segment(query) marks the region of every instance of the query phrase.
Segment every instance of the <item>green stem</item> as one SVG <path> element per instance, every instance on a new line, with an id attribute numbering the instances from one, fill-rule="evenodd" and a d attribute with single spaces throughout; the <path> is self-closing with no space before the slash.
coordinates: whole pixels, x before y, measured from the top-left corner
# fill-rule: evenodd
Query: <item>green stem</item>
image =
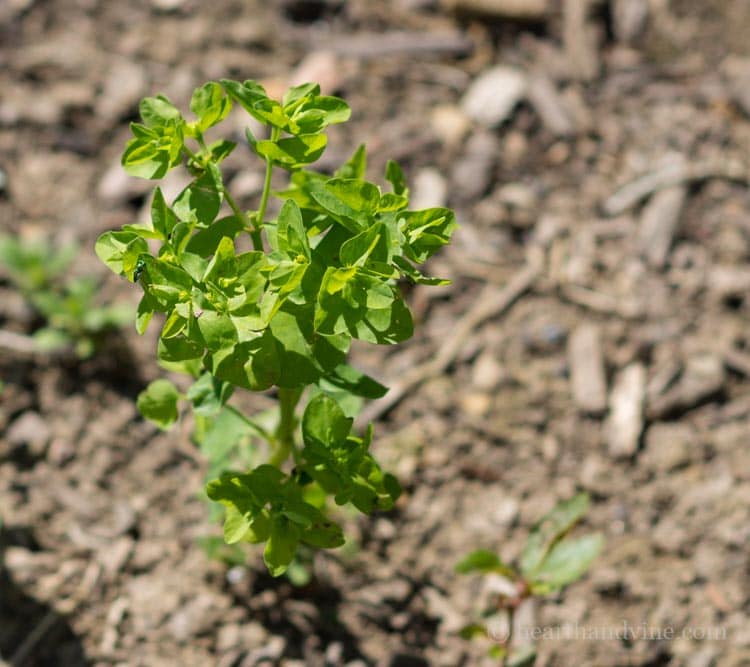
<path id="1" fill-rule="evenodd" d="M 197 155 L 192 151 L 185 145 L 183 144 L 182 148 L 188 157 L 190 159 L 197 164 L 200 164 L 200 162 Z"/>
<path id="2" fill-rule="evenodd" d="M 515 607 L 510 607 L 508 610 L 508 633 L 505 642 L 506 651 L 502 659 L 501 667 L 506 667 L 509 663 L 510 659 L 511 643 L 513 640 L 513 630 L 515 611 Z"/>
<path id="3" fill-rule="evenodd" d="M 263 226 L 268 201 L 270 193 L 273 165 L 270 158 L 266 158 L 266 169 L 263 189 L 256 219 L 256 226 Z M 278 141 L 280 134 L 280 129 L 276 127 L 272 128 L 270 140 L 274 142 Z"/>
<path id="4" fill-rule="evenodd" d="M 295 410 L 302 393 L 302 388 L 287 389 L 280 387 L 278 395 L 280 408 L 279 422 L 272 443 L 274 447 L 268 463 L 279 468 L 287 459 L 294 448 L 294 436 L 297 424 Z"/>
<path id="5" fill-rule="evenodd" d="M 224 197 L 234 214 L 240 221 L 249 222 L 251 226 L 247 228 L 247 230 L 251 237 L 253 244 L 254 250 L 263 250 L 263 247 L 260 228 L 256 225 L 252 224 L 250 217 L 241 210 L 236 202 L 225 187 L 223 188 Z"/>
<path id="6" fill-rule="evenodd" d="M 233 405 L 225 404 L 225 408 L 239 418 L 249 427 L 264 439 L 270 442 L 273 440 L 273 436 L 259 425 L 251 420 Z"/>

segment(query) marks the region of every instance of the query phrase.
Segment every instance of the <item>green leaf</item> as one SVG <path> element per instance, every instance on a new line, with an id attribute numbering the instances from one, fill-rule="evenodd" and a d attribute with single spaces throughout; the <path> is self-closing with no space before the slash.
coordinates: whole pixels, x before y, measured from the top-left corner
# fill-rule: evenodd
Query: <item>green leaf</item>
<path id="1" fill-rule="evenodd" d="M 160 95 L 155 97 L 147 97 L 142 99 L 139 106 L 139 111 L 142 119 L 145 125 L 150 128 L 163 126 L 170 121 L 180 120 L 181 116 L 179 111 L 166 96 Z"/>
<path id="2" fill-rule="evenodd" d="M 209 465 L 208 474 L 210 478 L 223 474 L 235 464 L 245 467 L 253 466 L 257 453 L 251 443 L 251 437 L 258 435 L 264 438 L 268 435 L 261 427 L 226 405 L 213 417 L 208 418 L 199 416 L 195 422 L 201 426 L 200 432 L 196 431 L 194 438 L 199 446 L 202 454 L 207 458 Z"/>
<path id="3" fill-rule="evenodd" d="M 367 161 L 366 152 L 366 146 L 361 143 L 347 162 L 346 162 L 333 173 L 336 178 L 349 179 L 364 179 L 366 172 Z"/>
<path id="4" fill-rule="evenodd" d="M 136 270 L 140 257 L 148 252 L 148 245 L 145 239 L 141 238 L 135 231 L 110 231 L 101 235 L 96 242 L 95 251 L 97 255 L 114 273 L 127 277 L 129 281 L 134 281 Z"/>
<path id="5" fill-rule="evenodd" d="M 154 229 L 158 231 L 164 238 L 168 238 L 178 221 L 177 217 L 172 209 L 168 206 L 160 188 L 156 187 L 153 195 L 151 209 L 151 218 Z"/>
<path id="6" fill-rule="evenodd" d="M 285 478 L 284 473 L 273 466 L 264 464 L 246 474 L 232 473 L 226 473 L 208 483 L 206 487 L 206 493 L 210 499 L 221 503 L 228 507 L 233 506 L 242 513 L 256 513 L 265 506 L 267 502 L 283 499 L 282 483 Z"/>
<path id="7" fill-rule="evenodd" d="M 121 163 L 126 172 L 133 176 L 149 179 L 155 179 L 162 178 L 170 168 L 171 160 L 169 152 L 162 149 L 158 140 L 144 140 L 136 138 L 128 142 L 121 159 Z"/>
<path id="8" fill-rule="evenodd" d="M 294 558 L 302 530 L 297 524 L 282 516 L 275 516 L 272 521 L 269 537 L 265 547 L 263 557 L 270 574 L 274 577 L 282 575 Z"/>
<path id="9" fill-rule="evenodd" d="M 136 223 L 134 224 L 129 224 L 123 225 L 121 229 L 126 232 L 132 232 L 145 239 L 151 239 L 164 240 L 165 238 L 161 233 L 153 229 L 153 227 L 149 224 L 140 224 Z"/>
<path id="10" fill-rule="evenodd" d="M 316 133 L 325 129 L 328 125 L 345 122 L 351 117 L 351 110 L 344 100 L 333 96 L 309 96 L 298 104 L 290 116 L 298 128 L 298 132 L 302 134 Z"/>
<path id="11" fill-rule="evenodd" d="M 235 507 L 232 506 L 227 508 L 225 517 L 223 530 L 224 534 L 224 539 L 227 544 L 234 544 L 243 540 L 243 539 L 250 529 L 251 521 L 243 514 L 238 511 Z"/>
<path id="12" fill-rule="evenodd" d="M 280 374 L 278 350 L 274 339 L 270 332 L 265 333 L 251 340 L 239 343 L 232 348 L 223 349 L 211 354 L 207 361 L 212 374 L 219 379 L 254 391 L 261 391 L 270 387 L 277 382 Z"/>
<path id="13" fill-rule="evenodd" d="M 207 257 L 214 254 L 220 242 L 226 237 L 230 239 L 236 238 L 244 229 L 242 222 L 233 216 L 228 216 L 215 221 L 205 229 L 201 229 L 192 236 L 186 246 L 185 250 L 189 252 L 197 254 L 203 257 Z"/>
<path id="14" fill-rule="evenodd" d="M 402 224 L 402 231 L 405 237 L 404 251 L 408 258 L 418 263 L 423 263 L 439 249 L 448 243 L 453 232 L 457 227 L 454 211 L 446 208 L 433 208 L 417 211 L 405 211 L 398 214 Z"/>
<path id="15" fill-rule="evenodd" d="M 589 507 L 589 496 L 585 493 L 579 493 L 570 499 L 559 503 L 535 525 L 528 539 L 520 561 L 521 571 L 526 578 L 532 578 L 537 570 L 541 566 L 552 547 L 585 515 Z"/>
<path id="16" fill-rule="evenodd" d="M 350 239 L 341 245 L 340 254 L 340 259 L 345 266 L 365 266 L 370 260 L 386 264 L 390 258 L 390 239 L 387 227 L 382 223 L 375 223 L 366 230 Z"/>
<path id="17" fill-rule="evenodd" d="M 299 387 L 316 382 L 324 371 L 343 360 L 344 353 L 340 351 L 334 353 L 323 348 L 330 343 L 321 337 L 314 335 L 309 324 L 310 315 L 305 318 L 297 316 L 301 309 L 285 305 L 276 313 L 271 321 L 269 329 L 276 343 L 279 363 L 279 375 L 276 383 L 281 387 L 290 388 Z"/>
<path id="18" fill-rule="evenodd" d="M 408 205 L 408 200 L 405 196 L 392 193 L 384 193 L 382 196 L 378 206 L 378 213 L 396 212 L 405 209 Z"/>
<path id="19" fill-rule="evenodd" d="M 452 280 L 426 276 L 414 267 L 406 260 L 402 257 L 395 256 L 391 259 L 401 272 L 416 284 L 433 285 L 447 285 L 451 283 Z"/>
<path id="20" fill-rule="evenodd" d="M 141 282 L 146 293 L 151 299 L 152 305 L 163 312 L 167 312 L 179 302 L 186 302 L 190 300 L 190 292 L 193 286 L 193 281 L 189 274 L 181 268 L 163 260 L 158 260 L 148 255 L 142 255 Z"/>
<path id="21" fill-rule="evenodd" d="M 588 569 L 593 561 L 599 553 L 603 545 L 603 536 L 594 534 L 575 539 L 563 539 L 555 544 L 535 570 L 531 584 L 533 592 L 539 592 L 544 594 L 557 591 L 579 579 Z"/>
<path id="22" fill-rule="evenodd" d="M 49 327 L 43 327 L 34 332 L 33 337 L 36 348 L 42 351 L 51 351 L 60 349 L 71 345 L 73 339 L 65 331 Z"/>
<path id="23" fill-rule="evenodd" d="M 142 178 L 155 179 L 163 177 L 169 169 L 180 163 L 182 155 L 183 144 L 184 122 L 181 118 L 165 118 L 162 123 L 155 115 L 148 117 L 154 119 L 155 124 L 151 127 L 134 123 L 130 125 L 134 138 L 127 143 L 121 162 L 125 170 L 130 174 Z"/>
<path id="24" fill-rule="evenodd" d="M 168 429 L 178 418 L 177 404 L 180 396 L 176 387 L 169 381 L 165 379 L 159 379 L 150 383 L 145 390 L 140 393 L 137 399 L 137 406 L 142 416 L 156 424 L 162 430 Z"/>
<path id="25" fill-rule="evenodd" d="M 459 635 L 462 639 L 471 640 L 478 638 L 485 638 L 489 637 L 486 625 L 476 623 L 472 623 L 462 627 L 459 631 Z"/>
<path id="26" fill-rule="evenodd" d="M 237 143 L 229 140 L 218 140 L 208 146 L 212 161 L 217 165 L 229 156 L 237 146 Z"/>
<path id="27" fill-rule="evenodd" d="M 205 224 L 212 223 L 219 211 L 221 205 L 223 190 L 221 174 L 216 165 L 210 164 L 206 170 L 192 183 L 180 193 L 174 202 L 173 207 L 175 213 L 180 219 L 188 221 L 195 220 Z"/>
<path id="28" fill-rule="evenodd" d="M 487 573 L 497 573 L 507 577 L 514 578 L 517 576 L 513 568 L 503 563 L 496 554 L 487 550 L 480 549 L 473 552 L 467 556 L 456 565 L 455 570 L 457 573 L 464 574 L 476 572 Z"/>
<path id="29" fill-rule="evenodd" d="M 325 381 L 352 394 L 366 398 L 375 399 L 383 397 L 389 389 L 369 376 L 346 364 L 341 364 L 325 376 Z"/>
<path id="30" fill-rule="evenodd" d="M 234 388 L 231 384 L 221 381 L 214 377 L 209 373 L 204 373 L 190 388 L 187 393 L 187 397 L 192 403 L 193 409 L 196 414 L 210 417 L 216 415 L 231 396 L 233 392 Z"/>
<path id="31" fill-rule="evenodd" d="M 374 184 L 356 179 L 346 179 L 334 178 L 324 183 L 313 181 L 309 183 L 309 191 L 313 199 L 326 210 L 335 216 L 337 220 L 352 231 L 358 232 L 364 229 L 372 216 L 377 210 L 381 195 L 379 189 Z"/>
<path id="32" fill-rule="evenodd" d="M 396 195 L 403 195 L 408 197 L 408 190 L 403 172 L 398 163 L 392 160 L 387 161 L 385 174 L 386 180 L 391 183 L 393 190 Z"/>
<path id="33" fill-rule="evenodd" d="M 160 362 L 165 362 L 172 363 L 199 360 L 203 357 L 205 350 L 202 344 L 190 339 L 184 335 L 179 335 L 171 338 L 160 338 L 157 347 L 157 356 Z"/>
<path id="34" fill-rule="evenodd" d="M 239 104 L 252 116 L 262 123 L 276 127 L 295 135 L 299 130 L 296 124 L 288 117 L 279 103 L 268 98 L 265 89 L 255 81 L 247 80 L 242 83 L 230 80 L 221 80 L 222 85 L 230 97 Z"/>
<path id="35" fill-rule="evenodd" d="M 372 433 L 370 426 L 364 439 L 350 436 L 352 419 L 345 416 L 340 406 L 330 397 L 324 394 L 318 394 L 309 403 L 303 415 L 302 428 L 304 447 L 301 454 L 302 462 L 299 466 L 326 491 L 334 495 L 338 504 L 350 502 L 362 512 L 369 513 L 376 509 L 390 509 L 400 494 L 400 486 L 394 477 L 382 472 L 368 451 Z"/>
<path id="36" fill-rule="evenodd" d="M 269 140 L 257 141 L 251 144 L 254 151 L 261 157 L 269 159 L 275 164 L 288 169 L 295 169 L 318 160 L 325 150 L 327 143 L 327 137 L 323 134 L 305 134 L 302 135 L 284 138 L 275 141 Z"/>
<path id="37" fill-rule="evenodd" d="M 233 279 L 237 278 L 238 263 L 235 251 L 235 246 L 233 238 L 229 237 L 222 237 L 215 249 L 214 255 L 206 267 L 201 281 L 208 283 L 214 283 L 218 286 L 223 286 Z"/>
<path id="38" fill-rule="evenodd" d="M 194 91 L 190 104 L 190 109 L 199 119 L 197 124 L 199 131 L 204 132 L 209 128 L 221 121 L 231 109 L 231 100 L 225 96 L 223 90 L 219 84 L 215 82 L 209 82 Z"/>
<path id="39" fill-rule="evenodd" d="M 324 394 L 319 394 L 308 403 L 303 416 L 302 425 L 303 438 L 306 444 L 325 447 L 333 443 L 339 443 L 344 442 L 351 431 L 353 420 L 346 417 L 341 409 L 335 401 Z"/>
<path id="40" fill-rule="evenodd" d="M 300 256 L 309 262 L 312 254 L 299 207 L 292 199 L 285 200 L 277 220 L 277 247 L 291 257 Z"/>
<path id="41" fill-rule="evenodd" d="M 320 91 L 320 87 L 317 83 L 308 82 L 289 88 L 284 95 L 282 99 L 282 104 L 285 111 L 292 112 L 298 106 L 300 101 L 307 97 L 312 96 L 319 95 Z"/>
<path id="42" fill-rule="evenodd" d="M 218 312 L 205 309 L 197 319 L 198 327 L 207 348 L 214 352 L 233 347 L 238 342 L 238 333 L 232 320 L 228 314 Z"/>
<path id="43" fill-rule="evenodd" d="M 322 514 L 318 513 L 320 518 L 310 525 L 301 536 L 301 541 L 308 545 L 320 548 L 335 548 L 341 546 L 346 542 L 341 527 L 333 522 L 326 519 Z"/>
<path id="44" fill-rule="evenodd" d="M 325 335 L 346 333 L 355 338 L 380 344 L 393 344 L 409 338 L 413 332 L 413 324 L 410 312 L 393 286 L 381 278 L 367 273 L 356 267 L 339 268 L 328 268 L 322 281 L 316 307 L 315 322 L 316 330 Z"/>

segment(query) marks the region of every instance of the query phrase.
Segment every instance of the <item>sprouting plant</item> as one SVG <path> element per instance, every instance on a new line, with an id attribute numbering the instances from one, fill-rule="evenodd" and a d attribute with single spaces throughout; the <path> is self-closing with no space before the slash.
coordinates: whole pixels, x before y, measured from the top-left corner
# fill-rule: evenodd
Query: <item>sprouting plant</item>
<path id="1" fill-rule="evenodd" d="M 105 335 L 133 318 L 132 308 L 123 304 L 103 306 L 96 305 L 97 281 L 88 277 L 69 277 L 69 269 L 78 251 L 74 244 L 58 249 L 44 239 L 24 240 L 9 236 L 0 236 L 0 273 L 4 274 L 28 302 L 45 323 L 34 332 L 34 339 L 40 350 L 54 350 L 72 346 L 79 358 L 86 358 L 92 355 L 102 342 Z"/>
<path id="2" fill-rule="evenodd" d="M 155 312 L 164 315 L 157 356 L 169 369 L 190 374 L 196 381 L 184 395 L 167 379 L 153 381 L 137 400 L 142 414 L 166 429 L 178 419 L 178 402 L 186 398 L 196 416 L 197 438 L 219 475 L 207 484 L 207 496 L 225 506 L 224 535 L 227 542 L 265 543 L 264 560 L 273 576 L 282 574 L 292 561 L 299 543 L 324 549 L 343 544 L 343 532 L 326 511 L 325 498 L 332 497 L 339 506 L 349 503 L 364 513 L 391 508 L 401 491 L 396 478 L 382 471 L 370 452 L 372 426 L 359 436 L 352 431 L 357 398 L 382 397 L 387 388 L 345 363 L 352 339 L 392 345 L 412 336 L 412 318 L 399 290 L 399 279 L 432 285 L 446 282 L 425 276 L 416 268 L 447 242 L 456 225 L 453 212 L 442 207 L 411 212 L 402 170 L 390 161 L 385 173 L 391 192 L 365 180 L 366 154 L 363 145 L 332 176 L 306 168 L 323 154 L 327 144 L 326 127 L 348 120 L 351 111 L 343 99 L 322 95 L 313 82 L 289 89 L 280 102 L 269 98 L 258 82 L 208 82 L 194 92 L 189 106 L 195 118 L 188 121 L 165 96 L 144 98 L 139 106 L 142 123 L 131 124 L 132 134 L 121 161 L 130 174 L 155 180 L 182 164 L 194 180 L 170 204 L 157 186 L 152 199 L 151 221 L 104 233 L 96 243 L 97 254 L 113 271 L 142 286 L 143 292 L 135 322 L 142 334 Z M 227 139 L 208 141 L 206 134 L 224 119 L 234 103 L 267 128 L 267 139 L 246 132 L 248 146 L 265 164 L 264 186 L 256 210 L 245 211 L 231 195 L 223 179 L 221 163 L 237 146 Z M 272 421 L 266 415 L 250 418 L 229 401 L 236 389 L 274 392 L 279 404 Z M 281 202 L 276 218 L 268 216 L 274 170 L 288 172 L 285 188 L 272 194 Z M 219 473 L 230 456 L 240 471 Z M 297 408 L 307 402 L 300 421 Z"/>
<path id="3" fill-rule="evenodd" d="M 579 537 L 570 537 L 569 533 L 588 511 L 589 497 L 583 492 L 568 500 L 560 502 L 533 527 L 516 568 L 505 563 L 494 553 L 486 550 L 478 550 L 471 553 L 456 566 L 456 571 L 463 574 L 482 573 L 498 577 L 500 586 L 491 606 L 482 613 L 483 620 L 463 627 L 461 634 L 465 639 L 484 638 L 495 641 L 489 651 L 491 656 L 499 659 L 504 667 L 521 667 L 533 664 L 536 654 L 533 644 L 511 646 L 515 612 L 524 600 L 533 596 L 543 596 L 559 592 L 583 576 L 603 546 L 603 537 L 599 534 L 590 534 Z M 493 626 L 503 628 L 499 633 Z"/>

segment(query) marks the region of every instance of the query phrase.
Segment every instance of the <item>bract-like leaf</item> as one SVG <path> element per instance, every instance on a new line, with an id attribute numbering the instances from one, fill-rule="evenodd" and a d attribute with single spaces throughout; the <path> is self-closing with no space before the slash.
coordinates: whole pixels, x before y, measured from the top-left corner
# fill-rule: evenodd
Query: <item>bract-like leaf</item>
<path id="1" fill-rule="evenodd" d="M 206 170 L 192 183 L 179 194 L 173 205 L 174 213 L 181 219 L 186 221 L 195 220 L 205 224 L 211 224 L 218 213 L 221 205 L 223 189 L 221 175 L 216 165 L 210 164 Z"/>
<path id="2" fill-rule="evenodd" d="M 190 106 L 191 111 L 198 117 L 198 121 L 197 125 L 200 131 L 204 132 L 209 128 L 221 121 L 231 109 L 231 101 L 225 95 L 220 85 L 215 82 L 209 82 L 195 90 L 191 99 Z"/>
<path id="3" fill-rule="evenodd" d="M 139 394 L 137 401 L 137 406 L 142 416 L 156 424 L 161 430 L 167 430 L 178 418 L 177 404 L 179 399 L 179 393 L 176 387 L 169 381 L 165 379 L 157 379 L 149 384 L 146 389 Z"/>
<path id="4" fill-rule="evenodd" d="M 487 550 L 481 549 L 473 552 L 467 556 L 456 565 L 455 569 L 456 573 L 465 574 L 476 572 L 487 573 L 497 573 L 510 578 L 514 578 L 517 576 L 514 569 L 505 563 L 494 553 Z"/>
<path id="5" fill-rule="evenodd" d="M 520 560 L 520 565 L 523 575 L 528 578 L 533 578 L 536 571 L 542 564 L 551 549 L 587 512 L 589 505 L 589 496 L 585 493 L 579 493 L 569 500 L 561 502 L 557 505 L 536 524 L 529 537 Z"/>
<path id="6" fill-rule="evenodd" d="M 531 583 L 532 591 L 545 594 L 559 590 L 579 579 L 588 569 L 600 551 L 603 545 L 603 536 L 595 534 L 575 539 L 567 538 L 556 543 L 535 570 Z"/>
<path id="7" fill-rule="evenodd" d="M 279 515 L 273 517 L 270 532 L 263 555 L 265 563 L 271 575 L 277 577 L 283 574 L 293 559 L 302 533 L 302 528 L 284 516 Z"/>
<path id="8" fill-rule="evenodd" d="M 252 146 L 253 150 L 261 157 L 269 159 L 275 164 L 288 169 L 295 169 L 318 160 L 323 153 L 327 144 L 327 137 L 323 134 L 302 134 L 298 136 L 283 138 L 276 141 L 268 140 L 257 141 Z"/>
<path id="9" fill-rule="evenodd" d="M 385 174 L 386 180 L 390 182 L 396 195 L 403 195 L 408 197 L 408 190 L 403 172 L 398 163 L 392 160 L 387 161 Z"/>
<path id="10" fill-rule="evenodd" d="M 341 165 L 334 173 L 335 178 L 350 179 L 364 179 L 366 172 L 367 161 L 365 144 L 360 144 L 348 161 Z"/>
<path id="11" fill-rule="evenodd" d="M 170 121 L 174 121 L 180 119 L 181 115 L 179 111 L 171 102 L 168 98 L 163 95 L 153 97 L 147 97 L 142 99 L 139 106 L 139 111 L 142 119 L 145 125 L 150 128 L 163 126 Z"/>
<path id="12" fill-rule="evenodd" d="M 144 254 L 148 253 L 148 243 L 134 231 L 110 231 L 103 234 L 96 240 L 95 251 L 98 257 L 116 274 L 125 276 L 131 281 L 135 281 L 135 273 L 140 260 Z"/>

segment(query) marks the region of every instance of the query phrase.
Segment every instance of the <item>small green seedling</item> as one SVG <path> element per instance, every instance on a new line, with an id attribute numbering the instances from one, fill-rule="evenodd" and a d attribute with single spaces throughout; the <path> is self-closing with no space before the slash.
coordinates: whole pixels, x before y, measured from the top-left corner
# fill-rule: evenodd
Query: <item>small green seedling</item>
<path id="1" fill-rule="evenodd" d="M 193 181 L 170 203 L 157 186 L 153 194 L 150 221 L 105 233 L 97 240 L 96 253 L 114 272 L 140 284 L 144 292 L 136 317 L 136 329 L 142 334 L 155 312 L 163 315 L 157 355 L 164 367 L 191 375 L 195 382 L 184 395 L 166 378 L 152 382 L 137 400 L 141 413 L 164 429 L 178 420 L 180 401 L 187 400 L 196 416 L 196 436 L 217 476 L 207 484 L 207 496 L 225 507 L 224 536 L 227 543 L 265 543 L 264 561 L 275 577 L 288 569 L 300 544 L 328 549 L 344 544 L 343 532 L 326 510 L 326 497 L 365 513 L 392 508 L 401 490 L 395 477 L 382 471 L 370 452 L 372 426 L 362 436 L 352 432 L 359 399 L 381 397 L 388 389 L 345 362 L 353 339 L 379 344 L 397 344 L 413 335 L 413 322 L 398 285 L 404 278 L 420 284 L 443 284 L 448 281 L 424 276 L 417 267 L 447 243 L 456 225 L 453 212 L 444 208 L 411 211 L 402 170 L 392 161 L 386 165 L 387 192 L 365 179 L 366 153 L 363 145 L 332 175 L 308 169 L 327 148 L 326 127 L 349 120 L 350 109 L 342 99 L 323 95 L 313 82 L 288 89 L 281 102 L 270 98 L 258 82 L 225 80 L 203 84 L 192 96 L 190 121 L 164 96 L 144 98 L 140 105 L 141 123 L 131 123 L 132 135 L 121 160 L 130 175 L 159 180 L 173 168 L 185 167 Z M 265 128 L 264 138 L 246 131 L 247 146 L 265 165 L 264 184 L 256 210 L 244 211 L 228 191 L 221 163 L 237 146 L 227 138 L 207 139 L 236 103 Z M 278 400 L 277 410 L 251 418 L 229 402 L 235 390 L 273 391 Z M 273 193 L 280 203 L 276 217 L 267 216 L 274 170 L 288 173 L 284 189 Z M 297 413 L 302 400 L 307 403 L 300 420 Z M 235 470 L 226 472 L 227 461 L 234 461 Z"/>
<path id="2" fill-rule="evenodd" d="M 0 273 L 5 275 L 44 321 L 44 326 L 36 330 L 33 337 L 40 351 L 52 351 L 72 347 L 79 358 L 89 358 L 101 344 L 105 335 L 133 318 L 132 308 L 124 305 L 98 306 L 95 301 L 98 286 L 96 280 L 86 277 L 68 277 L 70 266 L 77 253 L 77 248 L 71 245 L 57 250 L 46 240 L 27 241 L 7 236 L 0 236 Z"/>
<path id="3" fill-rule="evenodd" d="M 489 651 L 491 656 L 499 659 L 504 667 L 519 667 L 532 665 L 536 654 L 533 645 L 511 646 L 514 616 L 515 611 L 525 599 L 534 596 L 543 596 L 560 592 L 567 586 L 582 577 L 602 548 L 604 538 L 598 534 L 591 534 L 580 537 L 569 537 L 569 533 L 588 511 L 589 495 L 582 493 L 560 503 L 537 523 L 530 534 L 517 567 L 506 564 L 492 551 L 478 550 L 470 554 L 456 566 L 456 571 L 463 574 L 481 573 L 499 576 L 504 583 L 509 584 L 507 592 L 500 592 L 483 614 L 483 621 L 468 625 L 460 632 L 465 639 L 486 638 L 496 642 Z M 491 628 L 496 621 L 507 629 L 500 638 Z"/>

